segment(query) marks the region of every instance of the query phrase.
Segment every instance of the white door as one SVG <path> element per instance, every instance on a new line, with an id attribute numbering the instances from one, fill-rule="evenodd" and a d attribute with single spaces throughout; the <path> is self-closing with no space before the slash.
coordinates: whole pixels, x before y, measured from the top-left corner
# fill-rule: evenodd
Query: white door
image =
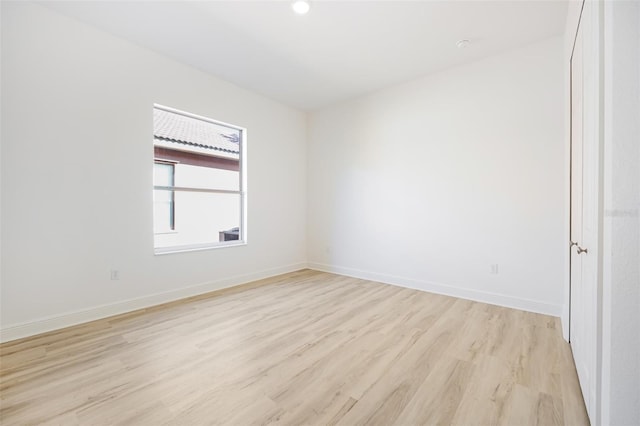
<path id="1" fill-rule="evenodd" d="M 577 31 L 571 62 L 571 230 L 570 331 L 569 339 L 587 411 L 592 422 L 597 424 L 597 390 L 600 384 L 597 372 L 598 346 L 598 259 L 599 197 L 600 120 L 599 61 L 599 52 L 597 20 L 599 16 L 593 2 L 586 2 Z"/>
<path id="2" fill-rule="evenodd" d="M 583 243 L 583 121 L 583 36 L 582 26 L 579 26 L 571 60 L 571 255 L 570 322 L 570 342 L 584 397 L 589 396 L 589 375 L 586 366 L 585 356 L 586 352 L 585 319 L 584 289 L 582 284 L 583 248 L 579 245 Z"/>

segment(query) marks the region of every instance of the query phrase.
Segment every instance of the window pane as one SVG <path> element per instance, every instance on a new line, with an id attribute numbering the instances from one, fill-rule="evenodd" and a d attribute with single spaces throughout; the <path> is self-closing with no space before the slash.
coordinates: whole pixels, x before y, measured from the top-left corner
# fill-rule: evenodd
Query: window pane
<path id="1" fill-rule="evenodd" d="M 241 223 L 241 194 L 228 194 L 176 191 L 174 195 L 175 227 L 174 232 L 169 234 L 155 234 L 155 247 L 160 248 L 186 246 L 204 244 L 224 244 L 241 238 L 239 230 Z M 156 191 L 160 192 L 172 192 L 170 191 Z"/>
<path id="2" fill-rule="evenodd" d="M 166 191 L 154 190 L 154 232 L 168 232 L 174 229 L 174 212 L 173 195 L 172 191 Z"/>
<path id="3" fill-rule="evenodd" d="M 154 163 L 154 185 L 161 186 L 172 186 L 173 184 L 174 166 L 171 164 L 158 163 Z"/>
<path id="4" fill-rule="evenodd" d="M 174 227 L 174 200 L 172 191 L 162 191 L 154 190 L 154 232 L 159 233 L 172 231 Z M 160 163 L 154 162 L 154 185 L 163 186 L 173 186 L 174 176 L 174 166 L 171 164 Z"/>
<path id="5" fill-rule="evenodd" d="M 154 156 L 154 221 L 155 247 L 159 253 L 228 244 L 232 241 L 246 238 L 241 228 L 245 197 L 243 184 L 245 175 L 242 157 L 245 141 L 243 129 L 203 117 L 155 105 L 153 110 L 154 130 L 153 136 Z M 168 189 L 157 189 L 164 186 Z M 213 190 L 208 192 L 200 190 Z"/>

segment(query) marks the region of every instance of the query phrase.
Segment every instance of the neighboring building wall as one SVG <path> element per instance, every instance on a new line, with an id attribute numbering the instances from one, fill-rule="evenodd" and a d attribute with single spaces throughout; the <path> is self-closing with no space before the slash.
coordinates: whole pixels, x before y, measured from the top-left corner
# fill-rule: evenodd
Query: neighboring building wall
<path id="1" fill-rule="evenodd" d="M 176 191 L 175 196 L 175 228 L 173 232 L 160 233 L 155 235 L 155 244 L 156 248 L 217 242 L 219 238 L 219 232 L 240 226 L 241 208 L 239 195 L 230 194 L 193 192 Z M 176 164 L 175 169 L 175 187 L 201 187 L 204 182 L 210 182 L 216 189 L 225 190 L 240 190 L 240 173 L 235 171 L 204 167 Z"/>
<path id="2" fill-rule="evenodd" d="M 565 193 L 564 98 L 562 38 L 556 37 L 381 91 L 359 99 L 310 114 L 308 213 L 310 266 L 443 293 L 558 315 L 561 311 L 567 246 Z M 491 274 L 491 264 L 498 264 L 498 274 Z"/>
<path id="3" fill-rule="evenodd" d="M 2 2 L 2 238 L 1 337 L 5 339 L 55 328 L 304 267 L 306 258 L 306 115 L 302 113 L 69 18 L 32 2 Z M 248 140 L 248 244 L 244 246 L 154 257 L 152 178 L 153 156 L 153 103 L 162 104 L 247 128 Z M 110 269 L 120 270 L 120 281 L 110 281 Z"/>

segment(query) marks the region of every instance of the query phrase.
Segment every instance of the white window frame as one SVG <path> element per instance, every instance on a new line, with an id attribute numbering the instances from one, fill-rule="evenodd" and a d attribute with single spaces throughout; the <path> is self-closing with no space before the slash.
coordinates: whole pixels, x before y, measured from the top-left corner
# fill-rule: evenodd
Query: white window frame
<path id="1" fill-rule="evenodd" d="M 184 111 L 154 103 L 152 109 L 158 109 L 173 113 L 182 115 L 189 118 L 200 120 L 240 131 L 239 152 L 239 181 L 240 189 L 237 191 L 173 186 L 171 187 L 153 185 L 152 190 L 165 190 L 212 193 L 233 194 L 240 195 L 240 210 L 239 239 L 225 242 L 214 242 L 199 244 L 193 244 L 156 248 L 154 239 L 154 255 L 162 255 L 176 253 L 207 250 L 247 245 L 247 175 L 246 171 L 247 157 L 246 141 L 247 137 L 247 129 L 242 127 Z M 155 162 L 155 154 L 151 163 L 152 167 Z M 152 222 L 152 231 L 154 226 Z"/>

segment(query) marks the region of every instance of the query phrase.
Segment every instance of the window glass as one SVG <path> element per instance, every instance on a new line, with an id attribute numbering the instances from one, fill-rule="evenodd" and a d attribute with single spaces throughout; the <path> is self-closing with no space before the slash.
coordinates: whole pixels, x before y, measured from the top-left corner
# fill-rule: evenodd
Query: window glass
<path id="1" fill-rule="evenodd" d="M 243 129 L 202 117 L 160 106 L 154 106 L 154 244 L 156 253 L 162 253 L 239 244 L 246 241 L 244 226 L 245 208 L 245 191 L 243 187 L 243 165 L 242 156 L 244 140 Z"/>
<path id="2" fill-rule="evenodd" d="M 166 191 L 154 190 L 154 230 L 156 233 L 171 232 L 174 228 L 174 196 L 173 191 Z M 174 183 L 174 166 L 171 164 L 155 162 L 154 165 L 154 186 L 160 186 L 171 187 Z"/>

